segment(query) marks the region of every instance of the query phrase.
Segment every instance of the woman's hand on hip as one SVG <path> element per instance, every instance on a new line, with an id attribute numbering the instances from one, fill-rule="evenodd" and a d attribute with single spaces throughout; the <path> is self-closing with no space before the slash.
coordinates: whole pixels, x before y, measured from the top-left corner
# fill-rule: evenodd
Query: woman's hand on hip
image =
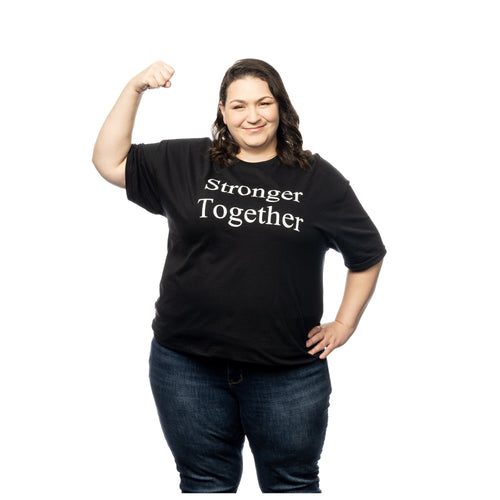
<path id="1" fill-rule="evenodd" d="M 311 355 L 323 351 L 319 357 L 320 359 L 324 359 L 335 349 L 345 344 L 354 332 L 354 329 L 343 324 L 337 321 L 336 321 L 315 327 L 308 333 L 308 339 L 305 345 L 308 349 L 312 347 L 308 352 Z"/>
<path id="2" fill-rule="evenodd" d="M 141 94 L 149 89 L 162 88 L 169 88 L 171 84 L 170 80 L 175 72 L 173 68 L 167 64 L 161 61 L 157 61 L 130 80 L 128 85 L 134 89 L 137 93 Z"/>

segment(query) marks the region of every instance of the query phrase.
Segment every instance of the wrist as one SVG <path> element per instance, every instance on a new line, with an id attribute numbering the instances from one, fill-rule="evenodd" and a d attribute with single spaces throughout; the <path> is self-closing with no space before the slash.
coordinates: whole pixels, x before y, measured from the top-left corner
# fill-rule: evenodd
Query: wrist
<path id="1" fill-rule="evenodd" d="M 349 322 L 344 319 L 339 319 L 337 318 L 332 322 L 340 326 L 347 332 L 348 332 L 349 336 L 353 334 L 356 330 L 357 324 L 353 323 L 354 322 Z"/>
<path id="2" fill-rule="evenodd" d="M 147 90 L 147 86 L 139 87 L 138 87 L 137 83 L 132 80 L 130 80 L 125 87 L 123 91 L 123 93 L 130 97 L 137 99 L 138 98 L 140 99 L 145 91 Z"/>

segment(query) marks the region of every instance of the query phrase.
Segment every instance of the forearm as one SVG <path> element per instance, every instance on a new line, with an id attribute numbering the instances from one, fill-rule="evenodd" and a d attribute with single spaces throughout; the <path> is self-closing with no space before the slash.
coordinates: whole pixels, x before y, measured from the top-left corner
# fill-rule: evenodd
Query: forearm
<path id="1" fill-rule="evenodd" d="M 111 170 L 117 167 L 125 160 L 131 145 L 132 133 L 137 112 L 140 102 L 142 94 L 138 92 L 129 84 L 125 88 L 120 95 L 116 103 L 107 117 L 100 131 L 95 144 L 92 160 L 98 171 L 104 176 Z"/>
<path id="2" fill-rule="evenodd" d="M 343 298 L 335 320 L 345 326 L 353 333 L 357 327 L 360 320 L 375 290 L 377 281 L 382 265 L 382 261 L 366 270 L 355 272 L 348 270 Z"/>
<path id="3" fill-rule="evenodd" d="M 348 271 L 343 299 L 337 314 L 335 321 L 315 327 L 308 333 L 306 345 L 311 355 L 321 353 L 319 357 L 322 359 L 326 358 L 334 349 L 345 344 L 355 331 L 364 311 L 366 308 L 374 292 L 382 264 L 382 260 L 379 263 L 366 270 L 358 272 Z"/>

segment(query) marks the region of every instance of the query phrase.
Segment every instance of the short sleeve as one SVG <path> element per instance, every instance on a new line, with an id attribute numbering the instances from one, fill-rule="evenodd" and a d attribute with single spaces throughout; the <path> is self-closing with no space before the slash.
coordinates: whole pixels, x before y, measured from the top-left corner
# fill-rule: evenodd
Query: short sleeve
<path id="1" fill-rule="evenodd" d="M 329 226 L 331 230 L 328 234 L 329 246 L 342 254 L 346 266 L 353 271 L 362 271 L 378 263 L 387 253 L 378 230 L 362 206 L 350 185 L 348 185 L 344 197 L 335 207 L 329 217 Z"/>
<path id="2" fill-rule="evenodd" d="M 142 144 L 132 145 L 127 156 L 125 172 L 126 180 L 126 193 L 128 199 L 149 211 L 155 214 L 164 214 L 160 192 L 160 188 L 158 176 L 158 171 L 162 164 L 163 158 L 162 149 L 163 151 L 162 143 L 155 144 Z"/>
<path id="3" fill-rule="evenodd" d="M 327 246 L 341 253 L 346 267 L 353 271 L 362 271 L 378 263 L 387 253 L 378 230 L 361 204 L 347 179 L 336 169 L 319 156 L 316 165 L 315 191 L 316 207 L 316 228 L 323 233 Z"/>

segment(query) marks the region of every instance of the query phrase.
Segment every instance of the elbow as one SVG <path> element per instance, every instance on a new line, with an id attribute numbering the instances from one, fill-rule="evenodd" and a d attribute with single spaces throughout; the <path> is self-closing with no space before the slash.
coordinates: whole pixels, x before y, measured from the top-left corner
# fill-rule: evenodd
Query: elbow
<path id="1" fill-rule="evenodd" d="M 101 155 L 94 149 L 92 157 L 92 163 L 101 176 L 110 183 L 119 187 L 125 188 L 125 177 L 126 157 L 117 163 Z"/>
<path id="2" fill-rule="evenodd" d="M 95 150 L 94 149 L 91 160 L 94 166 L 97 170 L 99 170 L 97 157 L 96 156 Z"/>
<path id="3" fill-rule="evenodd" d="M 102 161 L 100 161 L 98 157 L 97 158 L 95 154 L 92 157 L 92 163 L 97 171 L 103 178 L 107 180 L 109 170 Z"/>
<path id="4" fill-rule="evenodd" d="M 102 154 L 100 158 L 100 156 L 96 150 L 96 148 L 94 148 L 91 159 L 92 163 L 98 172 L 102 175 L 104 170 L 105 170 L 105 163 L 102 158 Z"/>

